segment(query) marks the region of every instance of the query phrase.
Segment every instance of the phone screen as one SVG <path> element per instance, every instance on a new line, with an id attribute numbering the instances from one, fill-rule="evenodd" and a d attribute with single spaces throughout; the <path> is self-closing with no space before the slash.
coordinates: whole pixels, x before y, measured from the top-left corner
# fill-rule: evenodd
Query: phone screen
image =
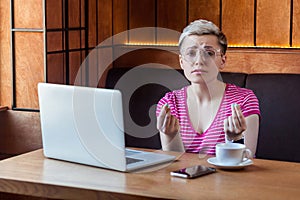
<path id="1" fill-rule="evenodd" d="M 216 169 L 211 167 L 207 167 L 202 165 L 196 165 L 198 166 L 194 166 L 177 170 L 170 173 L 173 176 L 175 176 L 183 178 L 193 178 L 216 172 Z"/>

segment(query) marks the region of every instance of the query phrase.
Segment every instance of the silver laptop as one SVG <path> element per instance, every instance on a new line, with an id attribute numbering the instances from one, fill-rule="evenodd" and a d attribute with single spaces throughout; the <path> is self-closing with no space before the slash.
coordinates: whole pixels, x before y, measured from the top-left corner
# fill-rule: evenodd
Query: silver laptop
<path id="1" fill-rule="evenodd" d="M 38 83 L 38 90 L 42 135 L 44 154 L 47 157 L 89 165 L 121 171 L 130 171 L 157 164 L 169 162 L 176 158 L 169 155 L 126 149 L 125 146 L 125 140 L 123 120 L 122 96 L 119 90 L 95 88 L 45 83 Z"/>

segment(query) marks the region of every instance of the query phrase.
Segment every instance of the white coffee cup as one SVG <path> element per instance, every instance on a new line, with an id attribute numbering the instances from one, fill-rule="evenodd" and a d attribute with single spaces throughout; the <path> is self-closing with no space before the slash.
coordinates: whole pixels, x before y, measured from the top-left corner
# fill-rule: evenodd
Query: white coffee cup
<path id="1" fill-rule="evenodd" d="M 216 145 L 216 158 L 219 164 L 231 166 L 236 165 L 250 158 L 252 154 L 250 150 L 246 148 L 247 147 L 243 144 L 237 143 L 220 143 Z"/>

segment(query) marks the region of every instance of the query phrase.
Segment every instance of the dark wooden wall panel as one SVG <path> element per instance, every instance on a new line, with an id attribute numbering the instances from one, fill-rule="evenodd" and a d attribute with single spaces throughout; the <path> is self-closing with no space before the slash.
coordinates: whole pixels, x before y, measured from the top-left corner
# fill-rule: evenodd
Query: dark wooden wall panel
<path id="1" fill-rule="evenodd" d="M 98 37 L 98 43 L 100 43 L 106 39 L 111 37 L 112 35 L 112 2 L 114 1 L 108 0 L 100 0 L 98 4 L 98 31 L 97 29 Z M 104 19 L 106 20 L 103 20 Z"/>
<path id="2" fill-rule="evenodd" d="M 257 22 L 256 41 L 257 46 L 289 46 L 290 36 L 290 0 L 257 0 Z"/>
<path id="3" fill-rule="evenodd" d="M 78 49 L 82 47 L 85 44 L 83 43 L 82 45 L 81 41 L 81 37 L 84 37 L 84 35 L 81 35 L 81 31 L 79 30 L 73 30 L 68 32 L 69 40 L 69 48 L 70 50 L 74 49 Z"/>
<path id="4" fill-rule="evenodd" d="M 127 22 L 128 16 L 128 1 L 126 0 L 116 0 L 118 1 L 113 1 L 113 33 L 114 35 L 127 30 L 128 26 L 128 20 Z"/>
<path id="5" fill-rule="evenodd" d="M 47 79 L 49 83 L 65 84 L 66 83 L 65 70 L 65 58 L 63 53 L 59 53 L 55 54 L 51 54 L 47 55 Z"/>
<path id="6" fill-rule="evenodd" d="M 85 73 L 80 69 L 82 61 L 83 61 L 82 56 L 83 52 L 77 51 L 73 52 L 70 52 L 69 55 L 69 73 L 70 77 L 69 78 L 69 82 L 70 84 L 74 84 L 76 79 L 76 84 L 84 84 L 85 77 Z"/>
<path id="7" fill-rule="evenodd" d="M 62 28 L 63 21 L 62 20 L 62 0 L 47 0 L 46 3 L 46 19 L 47 29 L 56 28 Z"/>
<path id="8" fill-rule="evenodd" d="M 94 49 L 90 51 L 87 60 L 83 61 L 81 65 L 81 71 L 78 73 L 82 73 L 82 79 L 85 79 L 85 72 L 88 72 L 88 80 L 87 85 L 90 87 L 105 87 L 106 76 L 107 72 L 111 67 L 112 69 L 112 47 L 103 47 L 95 49 Z"/>
<path id="9" fill-rule="evenodd" d="M 190 22 L 199 19 L 204 19 L 209 20 L 213 22 L 218 26 L 220 26 L 220 0 L 189 0 L 189 6 L 188 21 Z"/>
<path id="10" fill-rule="evenodd" d="M 80 36 L 81 40 L 80 45 L 81 48 L 86 48 L 86 42 L 85 38 L 86 36 L 86 32 L 87 34 L 89 33 L 84 30 L 81 30 L 80 32 Z M 88 46 L 90 45 L 87 44 L 87 48 L 90 48 Z"/>
<path id="11" fill-rule="evenodd" d="M 155 1 L 151 0 L 142 0 L 144 1 L 136 0 L 129 0 L 129 27 L 130 29 L 134 28 L 145 27 L 150 26 L 151 27 L 155 26 Z"/>
<path id="12" fill-rule="evenodd" d="M 112 18 L 112 2 L 114 1 L 108 0 L 99 0 L 97 1 L 89 1 L 89 47 L 95 47 L 100 44 L 100 43 L 106 39 L 111 37 L 112 35 L 112 23 L 113 25 Z"/>
<path id="13" fill-rule="evenodd" d="M 42 28 L 43 26 L 43 1 L 39 0 L 14 0 L 14 13 L 15 11 L 14 20 L 14 27 L 17 28 Z"/>
<path id="14" fill-rule="evenodd" d="M 88 45 L 89 47 L 93 47 L 97 46 L 98 41 L 97 38 L 97 26 L 98 28 L 97 21 L 97 5 L 96 1 L 98 0 L 90 0 L 88 7 L 89 5 L 88 11 L 89 9 L 88 18 L 89 16 L 88 25 Z"/>
<path id="15" fill-rule="evenodd" d="M 144 1 L 136 0 L 129 0 L 129 29 L 131 29 L 143 27 L 155 27 L 156 23 L 155 22 L 155 1 L 151 0 L 142 0 Z M 155 42 L 155 30 L 153 29 L 149 30 L 140 32 L 136 32 L 129 35 L 129 42 L 133 42 L 133 43 L 142 41 L 145 43 L 151 43 Z"/>
<path id="16" fill-rule="evenodd" d="M 44 46 L 43 33 L 38 33 L 16 32 L 15 35 L 15 54 L 16 58 L 15 61 L 15 69 L 16 79 L 15 83 L 16 87 L 16 107 L 25 108 L 29 108 L 38 109 L 37 82 L 44 82 Z"/>
<path id="17" fill-rule="evenodd" d="M 187 14 L 186 10 L 187 12 L 186 6 L 187 8 L 186 0 L 175 0 L 171 1 L 167 0 L 159 0 L 161 1 L 157 1 L 157 25 L 158 27 L 167 28 L 178 32 L 178 34 L 167 34 L 169 33 L 163 31 L 161 32 L 157 31 L 157 42 L 160 43 L 171 43 L 176 44 L 178 41 L 178 35 L 186 25 L 187 21 L 186 18 Z"/>
<path id="18" fill-rule="evenodd" d="M 98 82 L 98 87 L 105 87 L 106 76 L 109 69 L 112 68 L 112 64 L 113 56 L 112 51 L 113 53 L 113 48 L 111 47 L 105 47 L 107 48 L 102 48 L 98 50 L 97 56 L 98 60 L 97 71 L 97 77 L 95 77 Z M 96 67 L 93 68 L 96 69 Z"/>
<path id="19" fill-rule="evenodd" d="M 300 48 L 300 0 L 293 0 L 293 22 L 292 27 L 293 25 L 292 34 L 292 46 Z"/>
<path id="20" fill-rule="evenodd" d="M 87 60 L 84 61 L 81 66 L 84 71 L 88 70 L 89 74 L 89 80 L 88 85 L 92 87 L 97 87 L 98 83 L 98 66 L 99 68 L 101 64 L 100 60 L 101 61 L 98 55 L 98 52 L 101 50 L 97 48 L 94 48 L 94 49 L 90 51 L 88 57 L 87 56 Z"/>
<path id="21" fill-rule="evenodd" d="M 58 31 L 56 32 L 49 32 L 45 33 L 47 34 L 47 50 L 48 52 L 55 51 L 59 51 L 63 50 L 63 33 L 62 31 Z"/>
<path id="22" fill-rule="evenodd" d="M 129 25 L 128 21 L 129 13 L 128 6 L 129 8 L 128 2 L 130 1 L 124 0 L 116 0 L 118 1 L 113 1 L 113 26 L 114 44 L 125 44 L 129 42 L 128 39 L 128 32 L 125 31 L 128 29 Z M 112 51 L 112 56 L 113 61 L 112 65 L 114 66 L 118 66 L 118 59 L 117 59 L 119 52 L 118 48 L 113 48 Z M 98 84 L 102 87 L 106 84 L 104 84 L 104 80 L 102 79 L 101 83 Z M 119 64 L 122 65 L 122 64 L 123 63 Z"/>
<path id="23" fill-rule="evenodd" d="M 69 15 L 68 21 L 68 25 L 69 27 L 76 28 L 81 27 L 82 18 L 81 13 L 81 6 L 85 6 L 83 5 L 85 4 L 81 5 L 82 4 L 80 3 L 85 1 L 75 0 L 68 0 L 68 17 Z"/>
<path id="24" fill-rule="evenodd" d="M 171 1 L 167 0 L 161 0 L 157 1 L 157 26 L 160 27 L 172 29 L 178 31 L 182 31 L 182 28 L 186 26 L 186 18 L 187 14 L 186 11 L 187 3 L 186 5 L 186 0 L 175 0 Z"/>
<path id="25" fill-rule="evenodd" d="M 254 46 L 254 9 L 254 0 L 223 0 L 222 7 L 222 30 L 226 35 L 228 39 L 230 45 L 243 45 Z"/>

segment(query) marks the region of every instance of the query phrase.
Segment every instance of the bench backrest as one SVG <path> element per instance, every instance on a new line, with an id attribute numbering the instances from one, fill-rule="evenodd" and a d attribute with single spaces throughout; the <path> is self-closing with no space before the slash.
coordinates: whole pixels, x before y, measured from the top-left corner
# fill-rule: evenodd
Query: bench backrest
<path id="1" fill-rule="evenodd" d="M 252 89 L 259 99 L 261 114 L 261 120 L 257 151 L 256 157 L 260 158 L 300 162 L 300 101 L 299 103 L 300 95 L 299 91 L 300 85 L 300 75 L 282 74 L 255 74 L 249 75 L 241 73 L 230 73 L 222 72 L 220 77 L 225 82 Z M 121 90 L 124 96 L 124 105 L 128 107 L 129 113 L 125 117 L 126 146 L 160 149 L 161 147 L 159 135 L 155 127 L 156 120 L 155 111 L 155 106 L 159 100 L 167 92 L 174 89 L 178 89 L 188 84 L 187 80 L 184 78 L 182 70 L 163 69 L 151 68 L 138 69 L 130 68 L 113 68 L 108 73 L 106 84 L 106 88 L 115 88 Z"/>

